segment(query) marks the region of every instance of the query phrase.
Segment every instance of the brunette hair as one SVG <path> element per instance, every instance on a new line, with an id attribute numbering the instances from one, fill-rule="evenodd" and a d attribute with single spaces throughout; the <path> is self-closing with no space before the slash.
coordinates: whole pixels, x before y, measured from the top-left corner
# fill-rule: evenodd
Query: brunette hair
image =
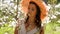
<path id="1" fill-rule="evenodd" d="M 35 2 L 32 1 L 28 4 L 34 4 L 35 5 L 37 10 L 34 23 L 35 23 L 35 24 L 40 30 L 41 26 L 41 21 L 40 14 L 41 16 L 41 11 L 39 7 Z M 30 16 L 28 16 L 25 23 L 28 21 L 29 17 Z"/>

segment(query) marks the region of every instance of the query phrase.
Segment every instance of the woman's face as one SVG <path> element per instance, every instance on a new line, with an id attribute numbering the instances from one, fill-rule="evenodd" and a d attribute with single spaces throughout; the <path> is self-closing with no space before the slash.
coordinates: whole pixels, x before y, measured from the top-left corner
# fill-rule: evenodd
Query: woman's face
<path id="1" fill-rule="evenodd" d="M 29 4 L 28 11 L 28 16 L 34 18 L 36 16 L 36 12 L 37 10 L 35 5 L 33 4 Z"/>

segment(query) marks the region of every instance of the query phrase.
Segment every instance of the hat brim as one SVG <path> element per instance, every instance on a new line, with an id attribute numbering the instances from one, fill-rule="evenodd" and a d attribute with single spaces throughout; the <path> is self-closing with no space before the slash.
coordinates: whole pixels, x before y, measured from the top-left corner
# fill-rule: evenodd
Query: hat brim
<path id="1" fill-rule="evenodd" d="M 45 9 L 47 9 L 45 5 L 44 5 L 42 0 L 22 0 L 21 4 L 23 8 L 22 7 L 23 12 L 27 14 L 28 12 L 28 7 L 30 2 L 32 1 L 36 3 L 39 7 L 41 11 L 41 17 L 40 15 L 41 18 L 39 19 L 43 20 L 47 15 L 47 10 Z"/>

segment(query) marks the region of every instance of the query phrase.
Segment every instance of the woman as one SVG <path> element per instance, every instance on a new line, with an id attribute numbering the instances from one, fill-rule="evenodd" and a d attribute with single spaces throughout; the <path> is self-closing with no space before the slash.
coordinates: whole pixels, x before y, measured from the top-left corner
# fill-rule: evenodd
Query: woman
<path id="1" fill-rule="evenodd" d="M 27 19 L 25 23 L 26 25 L 27 34 L 33 34 L 36 33 L 41 28 L 41 19 L 40 19 L 41 12 L 39 6 L 36 3 L 33 2 L 30 2 L 28 9 L 29 10 Z M 34 31 L 35 31 L 35 32 Z M 34 33 L 33 33 L 34 32 Z"/>
<path id="2" fill-rule="evenodd" d="M 41 27 L 42 20 L 41 22 L 43 13 L 45 15 L 44 16 L 43 18 L 47 15 L 45 14 L 43 12 L 42 16 L 41 13 L 42 13 L 40 9 L 41 9 L 40 6 L 37 6 L 39 5 L 35 2 L 33 1 L 35 0 L 31 1 L 30 1 L 28 7 L 27 19 L 26 20 L 24 24 L 25 24 L 25 28 L 24 29 L 26 29 L 26 33 L 22 32 L 21 32 L 18 34 L 24 34 L 22 33 L 27 34 L 44 34 L 44 31 L 42 25 Z M 16 33 L 17 31 L 16 29 L 15 33 L 15 34 L 17 34 L 19 33 Z M 26 11 L 24 8 L 23 9 Z M 44 10 L 46 11 L 45 8 Z M 21 29 L 23 30 L 23 28 Z M 27 1 L 26 0 L 26 2 L 27 2 Z M 27 7 L 26 6 L 26 8 L 27 8 Z M 29 1 L 29 0 L 28 0 L 28 1 Z"/>

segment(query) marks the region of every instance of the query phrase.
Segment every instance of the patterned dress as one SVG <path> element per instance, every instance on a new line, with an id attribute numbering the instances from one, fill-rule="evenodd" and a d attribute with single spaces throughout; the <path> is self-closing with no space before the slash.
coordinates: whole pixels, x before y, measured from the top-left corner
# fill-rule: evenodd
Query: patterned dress
<path id="1" fill-rule="evenodd" d="M 21 23 L 18 29 L 18 34 L 39 34 L 40 31 L 39 30 L 36 26 L 34 29 L 30 30 L 30 28 L 28 28 L 28 32 L 25 27 L 24 21 L 21 20 L 20 24 Z M 29 30 L 30 30 L 30 31 Z"/>

